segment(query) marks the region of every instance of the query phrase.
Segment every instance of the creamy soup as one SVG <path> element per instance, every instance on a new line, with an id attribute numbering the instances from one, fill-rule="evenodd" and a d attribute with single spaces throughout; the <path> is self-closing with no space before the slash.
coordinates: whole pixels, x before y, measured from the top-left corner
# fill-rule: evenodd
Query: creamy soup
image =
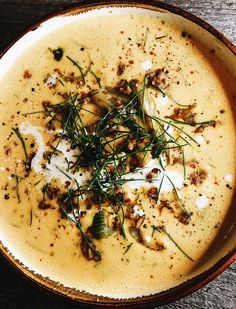
<path id="1" fill-rule="evenodd" d="M 64 286 L 99 295 L 123 298 L 147 295 L 162 291 L 177 285 L 192 277 L 203 257 L 211 254 L 209 250 L 230 211 L 235 181 L 235 128 L 232 107 L 235 103 L 234 80 L 214 50 L 200 44 L 186 29 L 175 26 L 163 18 L 128 14 L 114 15 L 107 13 L 102 16 L 94 16 L 82 19 L 72 18 L 70 23 L 49 33 L 25 51 L 5 73 L 0 82 L 1 197 L 0 210 L 0 231 L 6 245 L 15 258 L 23 262 L 27 268 Z"/>

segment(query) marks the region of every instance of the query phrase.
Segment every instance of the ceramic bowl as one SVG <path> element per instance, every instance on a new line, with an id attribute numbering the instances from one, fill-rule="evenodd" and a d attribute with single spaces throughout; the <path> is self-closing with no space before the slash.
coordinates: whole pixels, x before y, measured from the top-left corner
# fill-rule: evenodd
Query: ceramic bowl
<path id="1" fill-rule="evenodd" d="M 35 24 L 9 45 L 5 51 L 0 56 L 0 60 L 1 74 L 4 74 L 10 64 L 15 61 L 21 52 L 22 52 L 53 29 L 55 29 L 69 20 L 64 17 L 76 15 L 78 19 L 85 14 L 103 14 L 109 10 L 112 14 L 119 14 L 122 12 L 127 12 L 165 16 L 168 21 L 175 24 L 184 26 L 198 40 L 203 44 L 207 45 L 210 49 L 216 51 L 219 56 L 236 77 L 236 49 L 234 45 L 218 31 L 208 24 L 195 16 L 176 7 L 171 6 L 161 2 L 151 1 L 83 1 L 83 4 L 79 4 L 68 9 L 54 14 Z M 182 297 L 202 287 L 217 276 L 229 266 L 236 258 L 235 242 L 236 236 L 236 230 L 235 226 L 228 226 L 230 232 L 225 239 L 223 243 L 212 243 L 212 249 L 214 254 L 200 261 L 192 279 L 178 286 L 154 295 L 129 299 L 113 299 L 90 294 L 69 288 L 42 276 L 37 274 L 37 270 L 33 271 L 27 268 L 22 261 L 17 259 L 12 252 L 9 251 L 3 237 L 0 237 L 0 249 L 2 253 L 11 264 L 22 274 L 32 282 L 50 292 L 69 300 L 77 302 L 90 308 L 92 305 L 116 308 L 125 307 L 132 307 L 136 308 L 143 307 L 149 308 L 153 306 L 164 304 Z M 230 220 L 226 217 L 223 228 L 229 225 Z"/>

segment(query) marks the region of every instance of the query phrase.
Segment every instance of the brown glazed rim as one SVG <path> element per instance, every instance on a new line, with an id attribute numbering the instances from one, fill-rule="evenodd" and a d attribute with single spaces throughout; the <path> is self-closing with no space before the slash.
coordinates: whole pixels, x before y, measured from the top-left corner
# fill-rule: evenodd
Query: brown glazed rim
<path id="1" fill-rule="evenodd" d="M 89 308 L 93 305 L 94 307 L 127 308 L 149 308 L 165 304 L 179 299 L 197 290 L 205 285 L 222 273 L 227 267 L 236 260 L 236 247 L 231 251 L 208 270 L 183 283 L 178 286 L 157 294 L 129 299 L 114 299 L 107 297 L 98 296 L 78 291 L 74 289 L 67 288 L 49 279 L 34 273 L 24 266 L 22 262 L 16 260 L 3 244 L 4 243 L 0 242 L 0 250 L 2 254 L 14 269 L 18 271 L 25 278 L 36 286 L 41 288 L 45 291 L 52 293 L 57 296 L 63 297 L 63 299 L 76 302 L 82 306 Z M 138 7 L 153 10 L 163 9 L 177 15 L 179 15 L 193 22 L 213 35 L 219 40 L 236 56 L 236 47 L 220 32 L 203 20 L 177 7 L 161 2 L 154 0 L 132 1 L 128 0 L 124 1 L 122 0 L 112 1 L 92 0 L 94 1 L 85 0 L 77 4 L 68 6 L 68 8 L 49 15 L 29 27 L 12 41 L 0 54 L 1 59 L 7 51 L 11 47 L 22 37 L 27 33 L 36 29 L 44 22 L 53 17 L 63 15 L 68 15 L 74 11 L 85 12 L 95 8 L 110 7 Z"/>

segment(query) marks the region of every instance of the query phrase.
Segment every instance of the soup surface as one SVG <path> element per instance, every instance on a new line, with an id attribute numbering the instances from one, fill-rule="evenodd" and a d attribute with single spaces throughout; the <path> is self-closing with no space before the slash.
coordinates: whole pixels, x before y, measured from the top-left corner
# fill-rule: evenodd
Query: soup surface
<path id="1" fill-rule="evenodd" d="M 1 238 L 15 258 L 23 262 L 27 268 L 66 286 L 94 294 L 122 298 L 146 295 L 159 292 L 180 284 L 193 276 L 203 256 L 211 255 L 209 249 L 230 210 L 235 182 L 235 129 L 232 107 L 235 100 L 235 82 L 214 51 L 202 45 L 184 28 L 177 27 L 161 17 L 124 14 L 114 16 L 108 13 L 102 16 L 94 16 L 82 19 L 76 18 L 68 24 L 53 31 L 28 48 L 8 70 L 0 82 L 1 125 L 0 138 L 1 177 L 0 230 Z"/>

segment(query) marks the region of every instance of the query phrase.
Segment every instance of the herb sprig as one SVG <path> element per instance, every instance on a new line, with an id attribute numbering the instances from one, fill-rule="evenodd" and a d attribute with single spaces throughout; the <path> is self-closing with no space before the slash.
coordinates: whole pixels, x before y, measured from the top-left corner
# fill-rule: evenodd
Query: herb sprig
<path id="1" fill-rule="evenodd" d="M 19 133 L 19 129 L 16 127 L 17 128 L 12 128 L 13 132 L 16 134 L 20 141 L 23 148 L 24 153 L 25 157 L 25 163 L 28 163 L 29 161 L 29 157 L 26 149 L 26 145 L 24 140 L 20 132 Z"/>

